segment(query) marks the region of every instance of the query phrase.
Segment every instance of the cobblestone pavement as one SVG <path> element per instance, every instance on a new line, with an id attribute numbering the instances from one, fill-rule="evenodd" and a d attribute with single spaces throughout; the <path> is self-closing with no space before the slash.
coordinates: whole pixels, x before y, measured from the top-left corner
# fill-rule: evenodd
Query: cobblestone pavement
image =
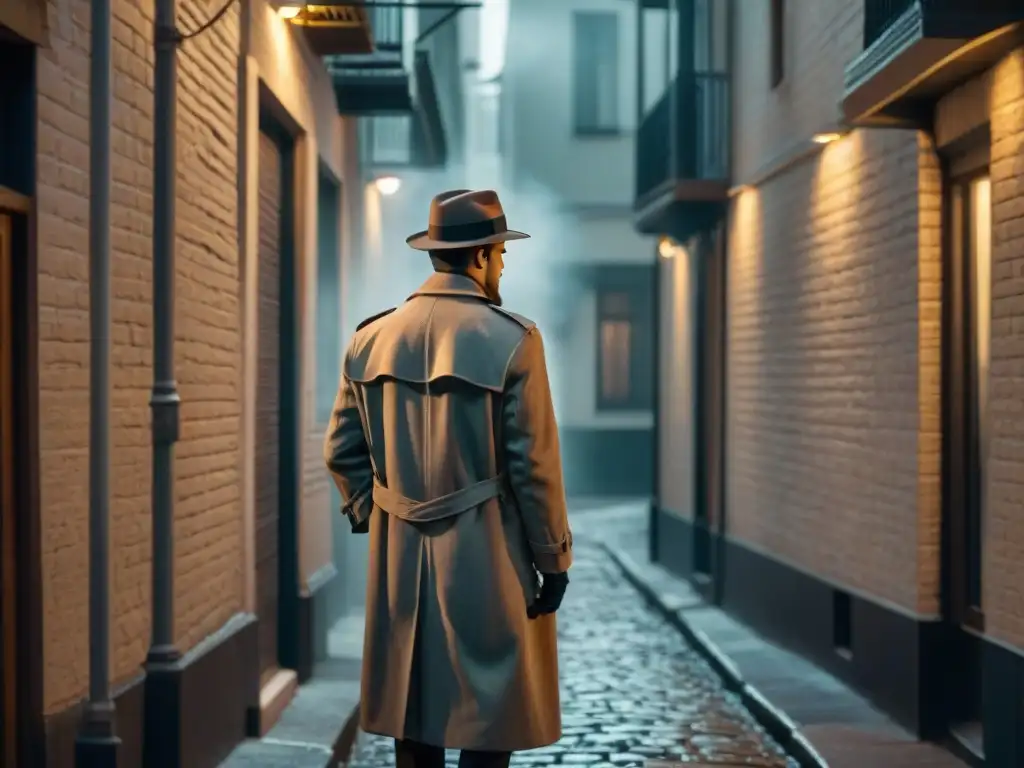
<path id="1" fill-rule="evenodd" d="M 651 610 L 597 545 L 577 540 L 569 590 L 559 614 L 560 666 L 562 681 L 563 738 L 551 747 L 514 754 L 512 766 L 576 765 L 582 768 L 628 768 L 642 766 L 648 761 L 670 761 L 692 766 L 759 766 L 763 768 L 795 768 L 796 764 L 758 727 L 734 694 L 724 690 L 716 675 L 675 629 Z M 394 764 L 392 740 L 363 734 L 352 758 L 350 768 L 385 768 Z M 449 764 L 456 764 L 458 752 L 448 752 Z"/>

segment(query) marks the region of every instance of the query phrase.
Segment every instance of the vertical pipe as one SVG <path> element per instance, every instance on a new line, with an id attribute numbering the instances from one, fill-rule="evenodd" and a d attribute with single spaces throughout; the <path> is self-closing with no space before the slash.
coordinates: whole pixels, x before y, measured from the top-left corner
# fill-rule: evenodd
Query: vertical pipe
<path id="1" fill-rule="evenodd" d="M 152 637 L 147 662 L 158 665 L 173 662 L 179 656 L 173 641 L 173 492 L 174 444 L 178 438 L 178 411 L 180 400 L 174 377 L 174 345 L 176 154 L 177 48 L 180 39 L 175 24 L 175 0 L 157 0 L 155 27 L 156 49 L 154 95 L 155 134 L 154 141 L 153 323 L 154 331 L 153 383 L 150 403 L 152 415 Z"/>
<path id="2" fill-rule="evenodd" d="M 89 698 L 76 742 L 76 766 L 116 766 L 119 742 L 115 734 L 115 706 L 110 696 L 109 667 L 109 499 L 111 310 L 110 305 L 111 246 L 110 233 L 112 75 L 111 40 L 112 19 L 111 0 L 91 0 L 90 112 L 90 196 L 89 250 L 90 336 L 89 521 Z"/>

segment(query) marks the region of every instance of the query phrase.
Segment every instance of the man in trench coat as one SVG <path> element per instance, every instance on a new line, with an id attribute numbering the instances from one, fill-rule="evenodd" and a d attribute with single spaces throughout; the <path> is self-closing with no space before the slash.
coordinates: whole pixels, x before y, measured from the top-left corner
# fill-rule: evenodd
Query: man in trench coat
<path id="1" fill-rule="evenodd" d="M 553 744 L 561 735 L 555 615 L 567 586 L 572 553 L 557 432 L 541 336 L 533 321 L 502 308 L 499 290 L 505 242 L 529 236 L 507 229 L 500 201 L 494 191 L 453 190 L 433 198 L 428 229 L 407 239 L 412 248 L 428 251 L 436 272 L 402 305 L 365 320 L 358 327 L 345 356 L 340 388 L 325 442 L 325 458 L 339 488 L 354 531 L 370 533 L 366 618 L 361 699 L 361 726 L 365 731 L 395 737 L 398 768 L 444 768 L 444 748 L 463 750 L 459 765 L 508 767 L 511 752 Z"/>

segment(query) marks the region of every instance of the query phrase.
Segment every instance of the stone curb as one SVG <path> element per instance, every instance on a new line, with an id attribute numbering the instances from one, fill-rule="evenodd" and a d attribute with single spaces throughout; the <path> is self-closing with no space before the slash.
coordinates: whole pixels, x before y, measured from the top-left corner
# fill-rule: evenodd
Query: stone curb
<path id="1" fill-rule="evenodd" d="M 821 757 L 801 732 L 798 725 L 769 701 L 753 686 L 745 682 L 736 664 L 727 656 L 702 632 L 692 627 L 682 614 L 683 610 L 676 610 L 667 604 L 658 591 L 647 579 L 631 557 L 607 542 L 600 542 L 600 546 L 612 559 L 626 578 L 648 603 L 681 633 L 684 637 L 705 659 L 720 678 L 727 689 L 739 695 L 742 702 L 755 719 L 802 768 L 829 768 L 827 761 Z"/>

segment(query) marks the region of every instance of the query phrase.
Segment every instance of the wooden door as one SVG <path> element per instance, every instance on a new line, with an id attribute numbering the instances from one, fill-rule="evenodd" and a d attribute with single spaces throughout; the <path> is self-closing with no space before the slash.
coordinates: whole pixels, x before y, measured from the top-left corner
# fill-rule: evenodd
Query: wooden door
<path id="1" fill-rule="evenodd" d="M 280 570 L 279 535 L 280 477 L 280 418 L 281 384 L 280 380 L 281 254 L 282 157 L 280 148 L 272 138 L 261 132 L 259 151 L 258 340 L 255 448 L 256 476 L 256 587 L 259 622 L 259 651 L 261 675 L 263 683 L 277 670 L 279 661 L 278 633 Z"/>
<path id="2" fill-rule="evenodd" d="M 0 705 L 0 765 L 14 767 L 16 763 L 16 665 L 15 660 L 17 635 L 16 620 L 16 574 L 14 480 L 13 389 L 13 369 L 12 274 L 11 219 L 0 212 L 0 575 L 0 626 L 2 633 L 0 660 L 0 684 L 3 690 Z"/>

